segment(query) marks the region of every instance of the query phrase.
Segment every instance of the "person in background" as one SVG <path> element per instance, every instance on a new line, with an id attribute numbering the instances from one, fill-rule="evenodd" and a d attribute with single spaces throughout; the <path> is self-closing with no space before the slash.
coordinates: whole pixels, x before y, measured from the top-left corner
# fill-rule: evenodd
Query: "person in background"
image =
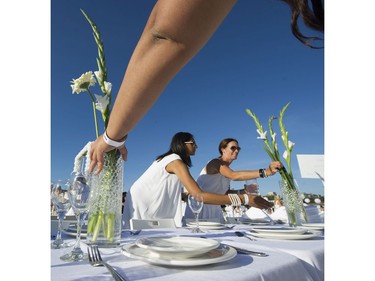
<path id="1" fill-rule="evenodd" d="M 151 165 L 131 187 L 127 194 L 123 215 L 123 226 L 130 229 L 130 219 L 164 219 L 171 218 L 175 219 L 176 213 L 182 201 L 181 196 L 182 185 L 191 194 L 195 194 L 199 193 L 203 195 L 203 200 L 204 204 L 212 204 L 219 205 L 223 204 L 248 205 L 260 208 L 271 208 L 273 204 L 259 196 L 245 194 L 235 195 L 235 197 L 222 194 L 210 193 L 202 190 L 191 175 L 188 168 L 192 166 L 192 164 L 190 156 L 195 155 L 197 145 L 192 134 L 185 132 L 179 132 L 174 135 L 170 144 L 170 148 L 166 153 L 159 155 Z"/>
<path id="2" fill-rule="evenodd" d="M 246 194 L 245 190 L 238 191 L 230 190 L 230 181 L 243 181 L 258 178 L 264 178 L 275 175 L 283 166 L 281 162 L 271 162 L 268 168 L 256 170 L 245 170 L 235 171 L 230 168 L 231 163 L 236 160 L 241 149 L 236 139 L 232 138 L 224 138 L 219 144 L 218 151 L 219 149 L 220 156 L 209 161 L 207 165 L 202 170 L 197 180 L 197 182 L 201 189 L 207 192 L 220 194 L 237 193 Z M 224 218 L 222 209 L 220 205 L 204 205 L 202 210 L 199 215 L 200 219 L 208 220 L 211 219 L 215 220 L 219 219 L 224 224 Z M 194 215 L 190 209 L 186 208 L 185 213 L 185 218 L 190 219 L 194 218 Z M 236 209 L 240 209 L 240 205 L 239 207 Z"/>
<path id="3" fill-rule="evenodd" d="M 122 214 L 124 209 L 126 198 L 127 192 L 122 192 Z"/>
<path id="4" fill-rule="evenodd" d="M 130 60 L 114 104 L 107 128 L 103 135 L 99 136 L 90 149 L 90 163 L 89 172 L 92 173 L 96 167 L 95 174 L 99 174 L 103 167 L 104 153 L 117 148 L 122 155 L 123 160 L 127 160 L 127 150 L 124 144 L 129 132 L 133 129 L 154 104 L 170 81 L 201 49 L 207 42 L 233 7 L 237 1 L 233 0 L 158 0 L 155 5 L 150 15 L 142 34 Z M 322 0 L 281 0 L 290 6 L 291 12 L 291 29 L 294 36 L 305 45 L 314 48 L 310 43 L 321 38 L 303 36 L 299 30 L 298 22 L 301 18 L 305 25 L 313 29 L 324 32 L 324 9 Z"/>

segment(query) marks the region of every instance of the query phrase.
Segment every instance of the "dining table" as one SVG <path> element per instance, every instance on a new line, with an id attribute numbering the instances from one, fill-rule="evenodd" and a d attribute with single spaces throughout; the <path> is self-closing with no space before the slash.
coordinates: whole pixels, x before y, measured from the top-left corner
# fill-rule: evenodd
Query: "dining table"
<path id="1" fill-rule="evenodd" d="M 129 281 L 137 280 L 148 281 L 180 281 L 187 280 L 202 281 L 212 280 L 217 281 L 221 280 L 242 281 L 306 281 L 324 281 L 324 229 L 311 231 L 315 234 L 303 239 L 289 239 L 284 236 L 260 236 L 254 235 L 254 229 L 264 227 L 255 225 L 238 223 L 225 226 L 217 229 L 201 228 L 202 232 L 198 233 L 193 233 L 190 227 L 143 229 L 140 233 L 135 235 L 129 230 L 123 230 L 120 243 L 117 247 L 109 248 L 100 248 L 102 258 Z M 245 254 L 237 250 L 230 258 L 213 263 L 187 263 L 169 264 L 159 263 L 157 259 L 152 262 L 126 254 L 126 250 L 141 239 L 151 237 L 191 237 L 212 239 L 230 247 L 265 253 L 268 256 L 260 256 Z M 92 267 L 87 259 L 80 262 L 63 262 L 59 257 L 70 251 L 72 247 L 60 249 L 51 249 L 51 280 L 59 281 L 70 280 L 114 280 L 109 271 L 104 267 Z M 75 240 L 73 233 L 63 232 L 63 239 L 73 247 Z M 83 237 L 81 243 L 82 251 L 87 252 L 87 246 Z M 289 225 L 273 225 L 266 228 L 285 228 Z M 235 232 L 241 232 L 247 234 L 244 236 L 237 236 Z"/>

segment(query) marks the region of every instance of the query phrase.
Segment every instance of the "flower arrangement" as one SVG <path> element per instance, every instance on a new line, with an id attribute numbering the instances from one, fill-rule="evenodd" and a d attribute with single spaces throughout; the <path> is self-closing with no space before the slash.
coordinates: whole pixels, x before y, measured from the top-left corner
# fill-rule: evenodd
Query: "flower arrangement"
<path id="1" fill-rule="evenodd" d="M 278 119 L 281 136 L 282 141 L 285 147 L 285 150 L 282 156 L 286 163 L 287 170 L 284 166 L 279 172 L 283 181 L 281 182 L 286 188 L 283 195 L 284 200 L 295 201 L 294 204 L 296 209 L 288 210 L 288 215 L 291 220 L 293 225 L 297 225 L 297 218 L 294 211 L 301 211 L 305 220 L 307 220 L 306 212 L 303 207 L 302 201 L 299 197 L 299 193 L 293 176 L 291 165 L 291 154 L 295 143 L 289 140 L 289 136 L 284 123 L 284 115 L 291 102 L 289 102 L 281 110 L 278 118 L 274 116 L 269 117 L 268 124 L 271 140 L 268 139 L 267 133 L 257 117 L 250 109 L 246 109 L 247 114 L 252 117 L 257 128 L 257 132 L 260 136 L 256 137 L 264 142 L 263 148 L 273 161 L 278 161 L 282 162 L 280 156 L 276 139 L 276 133 L 273 128 L 272 124 L 275 119 Z"/>
<path id="2" fill-rule="evenodd" d="M 122 185 L 122 163 L 120 154 L 117 150 L 113 150 L 105 154 L 105 161 L 103 169 L 100 175 L 91 177 L 90 183 L 92 186 L 92 190 L 88 222 L 87 235 L 87 239 L 95 243 L 101 234 L 104 240 L 111 242 L 114 240 L 117 224 L 120 228 L 117 232 L 121 232 L 121 219 L 118 222 L 118 211 L 121 215 L 121 201 Z M 85 12 L 81 8 L 81 11 L 89 23 L 93 31 L 93 35 L 98 49 L 98 58 L 96 58 L 98 70 L 94 72 L 90 71 L 84 73 L 78 78 L 71 81 L 72 92 L 78 94 L 82 92 L 87 92 L 92 103 L 96 136 L 97 139 L 99 134 L 97 110 L 101 112 L 105 130 L 108 124 L 110 113 L 112 83 L 107 81 L 107 71 L 104 50 L 104 46 L 100 34 L 96 25 Z M 74 167 L 74 171 L 79 170 L 82 157 L 86 155 L 86 167 L 88 167 L 90 160 L 88 156 L 91 144 L 90 141 L 78 154 L 75 159 Z M 91 88 L 97 84 L 100 86 L 101 94 L 93 94 Z"/>
<path id="3" fill-rule="evenodd" d="M 110 114 L 111 94 L 112 84 L 107 81 L 107 73 L 105 56 L 104 51 L 104 46 L 99 33 L 97 27 L 93 22 L 83 10 L 81 11 L 91 26 L 93 31 L 93 35 L 98 48 L 98 52 L 99 58 L 96 59 L 98 68 L 98 71 L 93 72 L 89 71 L 83 74 L 79 78 L 71 80 L 72 93 L 78 94 L 82 92 L 87 92 L 91 100 L 93 108 L 96 137 L 100 136 L 99 135 L 98 128 L 98 124 L 96 110 L 98 110 L 101 112 L 104 123 L 104 128 L 108 127 L 107 126 Z M 93 95 L 89 87 L 95 86 L 97 81 L 100 86 L 102 95 Z"/>

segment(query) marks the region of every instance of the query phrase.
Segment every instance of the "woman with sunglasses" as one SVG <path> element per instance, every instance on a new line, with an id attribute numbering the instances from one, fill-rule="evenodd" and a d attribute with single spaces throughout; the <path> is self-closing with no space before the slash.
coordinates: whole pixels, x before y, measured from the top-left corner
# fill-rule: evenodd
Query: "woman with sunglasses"
<path id="1" fill-rule="evenodd" d="M 220 156 L 209 161 L 207 165 L 203 168 L 197 180 L 197 182 L 202 190 L 213 193 L 222 194 L 237 193 L 237 191 L 230 190 L 230 181 L 243 181 L 258 178 L 262 178 L 271 176 L 278 172 L 283 166 L 281 162 L 271 162 L 268 168 L 256 170 L 248 170 L 234 171 L 229 167 L 232 162 L 236 160 L 241 149 L 236 139 L 230 138 L 226 138 L 221 141 L 218 148 Z M 200 219 L 219 219 L 224 224 L 224 218 L 222 209 L 220 205 L 205 205 L 199 215 Z M 186 207 L 185 216 L 186 219 L 194 218 L 194 214 Z M 240 194 L 246 194 L 246 191 L 241 191 Z"/>
<path id="2" fill-rule="evenodd" d="M 123 215 L 123 226 L 130 229 L 130 219 L 160 219 L 175 218 L 178 209 L 181 203 L 181 192 L 183 186 L 191 194 L 202 193 L 204 203 L 218 205 L 235 203 L 238 205 L 244 204 L 253 206 L 259 208 L 271 208 L 273 204 L 259 196 L 244 194 L 239 195 L 235 198 L 224 193 L 220 194 L 206 192 L 201 189 L 190 173 L 188 168 L 192 166 L 190 156 L 195 155 L 195 152 L 198 147 L 192 134 L 184 132 L 179 132 L 173 136 L 169 150 L 165 153 L 160 155 L 143 174 L 131 187 L 127 194 Z"/>

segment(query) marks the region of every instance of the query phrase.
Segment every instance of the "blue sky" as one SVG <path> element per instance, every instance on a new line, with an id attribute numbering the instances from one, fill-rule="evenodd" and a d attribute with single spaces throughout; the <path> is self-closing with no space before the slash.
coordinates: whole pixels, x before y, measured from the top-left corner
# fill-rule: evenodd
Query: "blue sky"
<path id="1" fill-rule="evenodd" d="M 301 179 L 295 154 L 324 154 L 324 51 L 307 48 L 294 38 L 290 31 L 289 20 L 290 14 L 288 6 L 278 1 L 253 0 L 249 1 L 239 1 L 206 46 L 201 51 L 171 82 L 155 105 L 129 135 L 127 143 L 129 154 L 124 166 L 124 191 L 128 189 L 158 155 L 166 151 L 173 135 L 180 131 L 190 132 L 194 135 L 199 147 L 192 161 L 191 175 L 196 178 L 207 161 L 218 156 L 218 144 L 223 138 L 232 137 L 237 138 L 242 149 L 238 158 L 231 166 L 234 170 L 263 168 L 268 166 L 270 160 L 257 137 L 255 124 L 245 111 L 249 107 L 266 127 L 270 115 L 278 115 L 285 103 L 292 102 L 285 115 L 285 123 L 291 140 L 295 143 L 292 162 L 294 173 L 302 192 L 324 194 L 323 184 L 317 179 Z M 51 180 L 68 177 L 72 170 L 74 157 L 87 142 L 95 139 L 95 134 L 92 107 L 87 93 L 72 94 L 69 82 L 88 70 L 97 71 L 96 61 L 97 51 L 90 27 L 81 13 L 81 7 L 98 26 L 105 48 L 109 80 L 113 85 L 112 93 L 116 95 L 129 59 L 155 1 L 79 1 L 75 0 L 59 1 L 52 0 L 51 5 Z M 280 176 L 260 180 L 261 192 L 279 191 L 278 182 Z M 232 182 L 231 188 L 242 188 L 243 182 Z M 280 151 L 284 150 L 279 138 Z M 101 133 L 104 127 L 100 124 Z M 276 121 L 274 127 L 279 128 Z"/>

